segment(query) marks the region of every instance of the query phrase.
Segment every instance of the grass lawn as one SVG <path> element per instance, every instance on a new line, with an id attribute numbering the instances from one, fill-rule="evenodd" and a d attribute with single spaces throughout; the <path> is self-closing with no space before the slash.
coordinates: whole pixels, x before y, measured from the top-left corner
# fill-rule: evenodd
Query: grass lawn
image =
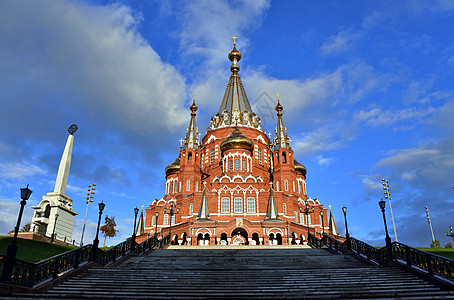
<path id="1" fill-rule="evenodd" d="M 53 244 L 45 242 L 31 240 L 25 239 L 17 239 L 18 251 L 16 257 L 23 260 L 27 261 L 34 262 L 48 258 L 67 251 L 77 248 L 78 246 Z M 10 244 L 13 238 L 11 237 L 0 237 L 0 254 L 6 254 L 7 248 Z"/>
<path id="2" fill-rule="evenodd" d="M 418 247 L 417 249 L 431 253 L 435 254 L 436 255 L 445 257 L 450 259 L 454 259 L 454 248 L 422 248 Z"/>

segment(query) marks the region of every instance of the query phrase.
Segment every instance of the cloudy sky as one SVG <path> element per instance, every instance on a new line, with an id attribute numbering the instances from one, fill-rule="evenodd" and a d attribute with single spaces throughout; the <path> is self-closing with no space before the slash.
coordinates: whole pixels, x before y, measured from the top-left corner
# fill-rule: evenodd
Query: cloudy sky
<path id="1" fill-rule="evenodd" d="M 454 2 L 449 0 L 375 1 L 204 1 L 65 1 L 6 1 L 0 3 L 0 235 L 13 229 L 19 208 L 19 189 L 29 183 L 33 193 L 27 205 L 22 224 L 31 220 L 32 209 L 53 186 L 70 125 L 75 122 L 79 127 L 75 137 L 71 170 L 66 193 L 74 200 L 74 210 L 80 214 L 75 218 L 74 238 L 79 242 L 85 211 L 85 195 L 88 184 L 96 183 L 95 205 L 91 206 L 85 243 L 93 239 L 97 217 L 96 203 L 102 200 L 107 204 L 105 213 L 116 218 L 120 234 L 107 243 L 116 243 L 132 233 L 133 207 L 147 205 L 164 195 L 165 181 L 164 168 L 178 156 L 180 138 L 184 136 L 190 115 L 189 106 L 194 92 L 199 109 L 197 119 L 200 132 L 204 132 L 220 104 L 230 74 L 227 56 L 232 47 L 231 35 L 238 35 L 237 47 L 242 53 L 240 74 L 250 101 L 267 131 L 273 131 L 276 123 L 275 95 L 279 93 L 284 109 L 284 118 L 296 158 L 308 168 L 307 185 L 308 195 L 332 207 L 339 229 L 344 230 L 341 206 L 347 206 L 350 235 L 377 246 L 384 244 L 383 220 L 377 202 L 384 196 L 380 180 L 384 177 L 389 180 L 398 241 L 414 246 L 428 246 L 432 238 L 423 207 L 429 206 L 436 237 L 444 244 L 451 240 L 443 233 L 453 224 L 454 206 L 454 42 L 451 35 L 454 22 Z M 393 240 L 392 226 L 387 203 L 388 222 Z"/>

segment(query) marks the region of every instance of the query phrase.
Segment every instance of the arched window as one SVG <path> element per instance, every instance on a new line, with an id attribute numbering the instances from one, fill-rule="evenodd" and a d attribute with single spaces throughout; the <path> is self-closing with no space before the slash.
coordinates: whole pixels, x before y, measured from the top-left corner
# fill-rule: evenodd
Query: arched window
<path id="1" fill-rule="evenodd" d="M 152 219 L 151 226 L 154 226 L 155 224 L 155 217 L 153 214 Z"/>
<path id="2" fill-rule="evenodd" d="M 189 215 L 192 216 L 193 214 L 193 203 L 190 203 L 189 211 Z"/>
<path id="3" fill-rule="evenodd" d="M 295 192 L 295 181 L 292 181 L 293 188 L 293 192 Z"/>
<path id="4" fill-rule="evenodd" d="M 229 170 L 233 170 L 233 160 L 229 160 Z"/>
<path id="5" fill-rule="evenodd" d="M 239 159 L 236 159 L 235 162 L 235 169 L 238 170 L 239 170 L 239 164 L 240 166 Z"/>
<path id="6" fill-rule="evenodd" d="M 262 151 L 259 147 L 258 152 L 258 158 L 259 164 L 262 164 Z"/>
<path id="7" fill-rule="evenodd" d="M 251 197 L 247 198 L 247 213 L 254 213 L 256 212 L 255 205 L 255 199 Z"/>
<path id="8" fill-rule="evenodd" d="M 301 194 L 302 193 L 302 189 L 301 184 L 302 183 L 298 182 L 298 193 Z"/>
<path id="9" fill-rule="evenodd" d="M 179 192 L 181 192 L 182 188 L 182 183 L 180 180 L 179 185 Z"/>
<path id="10" fill-rule="evenodd" d="M 213 148 L 211 151 L 211 166 L 214 162 L 215 158 L 215 151 Z"/>
<path id="11" fill-rule="evenodd" d="M 311 216 L 312 215 L 308 214 L 308 225 L 312 224 L 311 221 Z"/>
<path id="12" fill-rule="evenodd" d="M 198 181 L 196 181 L 195 184 L 195 191 L 198 191 Z"/>
<path id="13" fill-rule="evenodd" d="M 295 223 L 298 223 L 298 215 L 296 211 L 294 213 Z"/>
<path id="14" fill-rule="evenodd" d="M 284 182 L 285 184 L 285 191 L 288 191 L 288 181 L 286 178 Z"/>
<path id="15" fill-rule="evenodd" d="M 300 213 L 300 224 L 304 224 L 304 214 L 302 213 Z"/>
<path id="16" fill-rule="evenodd" d="M 227 197 L 225 197 L 221 199 L 221 213 L 229 213 L 230 211 L 230 199 Z"/>
<path id="17" fill-rule="evenodd" d="M 176 214 L 172 215 L 171 220 L 171 225 L 174 224 L 175 224 L 175 215 Z"/>
<path id="18" fill-rule="evenodd" d="M 236 197 L 234 200 L 234 213 L 243 213 L 243 199 L 239 197 Z"/>
<path id="19" fill-rule="evenodd" d="M 287 163 L 286 153 L 284 151 L 282 154 L 282 163 L 285 164 Z"/>
<path id="20" fill-rule="evenodd" d="M 283 203 L 283 214 L 286 215 L 287 215 L 287 210 L 286 203 Z"/>
<path id="21" fill-rule="evenodd" d="M 246 169 L 246 160 L 242 160 L 242 170 L 245 171 Z"/>
<path id="22" fill-rule="evenodd" d="M 163 224 L 166 225 L 168 225 L 168 214 L 164 214 Z"/>
<path id="23" fill-rule="evenodd" d="M 319 223 L 321 226 L 322 222 L 322 217 L 323 216 L 319 215 Z"/>
<path id="24" fill-rule="evenodd" d="M 276 191 L 279 191 L 279 181 L 276 181 Z"/>
<path id="25" fill-rule="evenodd" d="M 188 155 L 188 162 L 189 164 L 192 160 L 192 152 L 189 152 Z"/>
<path id="26" fill-rule="evenodd" d="M 190 180 L 187 180 L 186 185 L 186 191 L 190 191 Z"/>
<path id="27" fill-rule="evenodd" d="M 170 193 L 174 193 L 174 183 L 172 180 L 170 188 Z"/>
<path id="28" fill-rule="evenodd" d="M 50 204 L 47 204 L 45 208 L 44 216 L 45 218 L 49 218 L 50 214 L 51 207 Z"/>

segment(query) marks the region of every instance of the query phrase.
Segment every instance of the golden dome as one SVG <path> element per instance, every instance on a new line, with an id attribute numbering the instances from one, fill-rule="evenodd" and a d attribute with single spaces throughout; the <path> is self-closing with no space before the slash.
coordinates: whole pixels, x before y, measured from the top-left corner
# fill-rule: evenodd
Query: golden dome
<path id="1" fill-rule="evenodd" d="M 220 147 L 221 147 L 221 151 L 225 151 L 231 149 L 244 149 L 248 150 L 252 152 L 254 145 L 252 141 L 248 138 L 241 134 L 241 133 L 238 128 L 239 127 L 235 127 L 235 130 L 226 138 L 222 141 Z"/>
<path id="2" fill-rule="evenodd" d="M 168 177 L 170 175 L 178 173 L 180 170 L 180 157 L 177 158 L 177 159 L 166 167 L 165 170 L 166 177 Z"/>
<path id="3" fill-rule="evenodd" d="M 239 62 L 241 58 L 241 53 L 237 50 L 235 46 L 234 46 L 233 50 L 229 52 L 228 57 L 231 62 L 233 62 L 236 58 L 236 62 Z"/>
<path id="4" fill-rule="evenodd" d="M 297 173 L 302 175 L 305 176 L 306 176 L 307 172 L 306 167 L 300 163 L 296 160 L 294 158 L 294 168 Z"/>

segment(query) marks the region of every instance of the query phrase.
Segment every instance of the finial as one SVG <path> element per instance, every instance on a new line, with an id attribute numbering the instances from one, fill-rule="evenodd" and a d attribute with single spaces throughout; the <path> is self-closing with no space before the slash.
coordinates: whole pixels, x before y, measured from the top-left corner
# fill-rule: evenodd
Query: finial
<path id="1" fill-rule="evenodd" d="M 196 104 L 195 103 L 195 97 L 198 95 L 194 94 L 192 95 L 193 99 L 193 102 L 191 106 L 190 107 L 191 113 L 192 111 L 191 115 L 194 116 L 195 116 L 195 112 L 196 112 L 198 108 Z"/>
<path id="2" fill-rule="evenodd" d="M 192 95 L 193 99 L 193 103 L 195 103 L 195 97 L 198 95 L 194 94 Z"/>
<path id="3" fill-rule="evenodd" d="M 182 138 L 179 140 L 180 144 L 180 148 L 184 147 L 182 145 L 182 144 L 184 141 L 184 139 Z"/>
<path id="4" fill-rule="evenodd" d="M 142 213 L 143 211 L 144 205 L 142 205 L 141 207 L 142 209 Z"/>
<path id="5" fill-rule="evenodd" d="M 278 104 L 279 102 L 279 100 L 280 94 L 275 95 L 277 96 Z"/>
<path id="6" fill-rule="evenodd" d="M 233 45 L 236 46 L 236 39 L 239 38 L 234 35 L 235 36 L 231 37 L 233 40 Z"/>
<path id="7" fill-rule="evenodd" d="M 278 94 L 277 93 L 277 98 L 278 102 L 275 108 L 275 110 L 279 113 L 276 115 L 281 116 L 282 114 L 283 107 L 280 103 L 280 98 L 279 100 L 280 95 Z"/>
<path id="8" fill-rule="evenodd" d="M 76 124 L 72 124 L 68 129 L 68 132 L 72 135 L 78 130 L 78 126 Z"/>

